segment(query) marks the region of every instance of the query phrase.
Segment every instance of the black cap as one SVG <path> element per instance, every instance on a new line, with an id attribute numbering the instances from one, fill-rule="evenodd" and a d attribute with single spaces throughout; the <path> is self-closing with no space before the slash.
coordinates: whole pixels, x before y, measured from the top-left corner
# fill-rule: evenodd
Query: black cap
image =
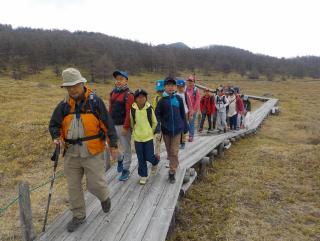
<path id="1" fill-rule="evenodd" d="M 171 84 L 176 85 L 176 80 L 175 79 L 171 77 L 167 77 L 166 79 L 165 77 L 164 84 L 165 85 Z"/>
<path id="2" fill-rule="evenodd" d="M 145 95 L 143 96 L 147 97 L 148 93 L 143 89 L 140 88 L 136 90 L 134 94 L 134 98 L 136 98 L 140 95 Z"/>

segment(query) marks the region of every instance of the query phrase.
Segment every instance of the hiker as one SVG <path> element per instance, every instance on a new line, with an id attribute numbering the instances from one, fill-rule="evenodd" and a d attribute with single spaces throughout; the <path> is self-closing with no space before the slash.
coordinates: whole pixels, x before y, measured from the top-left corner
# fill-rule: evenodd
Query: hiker
<path id="1" fill-rule="evenodd" d="M 246 113 L 251 111 L 251 103 L 247 95 L 242 95 L 243 104 L 244 106 L 244 110 Z"/>
<path id="2" fill-rule="evenodd" d="M 216 95 L 216 91 L 212 94 L 211 99 L 211 100 L 213 108 L 213 112 L 211 116 L 212 122 L 212 130 L 216 129 L 217 112 L 216 110 L 215 101 Z"/>
<path id="3" fill-rule="evenodd" d="M 224 94 L 223 89 L 224 88 L 220 86 L 217 90 L 217 94 L 215 98 L 215 103 L 217 114 L 217 118 L 216 122 L 217 128 L 219 133 L 223 131 L 225 134 L 227 130 L 226 115 L 226 107 L 228 106 L 228 102 L 227 98 Z"/>
<path id="4" fill-rule="evenodd" d="M 159 101 L 162 97 L 164 90 L 164 80 L 157 80 L 156 82 L 155 91 L 156 89 L 156 94 L 153 99 L 152 105 L 155 111 L 157 105 Z M 162 139 L 162 135 L 161 130 L 159 122 L 158 124 L 155 133 L 155 155 L 158 160 L 160 160 L 160 152 Z"/>
<path id="5" fill-rule="evenodd" d="M 131 108 L 130 115 L 131 125 L 137 158 L 138 158 L 138 173 L 140 177 L 140 184 L 142 185 L 146 184 L 147 179 L 148 175 L 147 162 L 148 161 L 152 164 L 151 173 L 155 174 L 157 170 L 157 166 L 160 160 L 156 158 L 154 154 L 154 143 L 153 145 L 154 132 L 157 126 L 157 122 L 154 111 L 151 105 L 147 100 L 148 93 L 144 89 L 139 89 L 135 91 L 134 96 L 135 101 Z"/>
<path id="6" fill-rule="evenodd" d="M 192 109 L 193 115 L 191 119 L 189 121 L 189 142 L 192 142 L 194 137 L 195 127 L 195 122 L 199 108 L 200 108 L 200 93 L 196 86 L 195 85 L 195 74 L 191 75 L 187 78 L 187 86 L 186 93 L 188 94 L 191 101 L 190 109 L 191 107 Z"/>
<path id="7" fill-rule="evenodd" d="M 184 108 L 187 120 L 188 121 L 193 118 L 193 115 L 191 105 L 191 101 L 189 96 L 185 91 L 185 87 L 186 85 L 185 80 L 181 79 L 177 80 L 177 90 L 176 94 L 179 96 L 180 96 L 183 101 Z M 185 149 L 186 138 L 186 134 L 185 133 L 181 133 L 180 145 L 180 149 Z"/>
<path id="8" fill-rule="evenodd" d="M 129 179 L 130 171 L 129 171 L 132 159 L 131 146 L 131 141 L 130 118 L 130 110 L 132 105 L 134 101 L 134 97 L 128 87 L 128 76 L 127 72 L 118 70 L 113 73 L 115 81 L 115 86 L 110 94 L 109 107 L 109 111 L 111 115 L 122 149 L 123 153 L 119 153 L 118 160 L 117 171 L 121 174 L 119 178 L 120 181 L 125 181 Z"/>
<path id="9" fill-rule="evenodd" d="M 243 101 L 240 94 L 240 88 L 238 87 L 234 87 L 234 90 L 236 98 L 236 102 L 237 120 L 237 130 L 241 129 L 239 128 L 244 128 L 243 122 L 244 118 L 244 106 Z"/>
<path id="10" fill-rule="evenodd" d="M 103 212 L 107 213 L 110 209 L 111 203 L 106 182 L 104 168 L 105 162 L 103 157 L 103 153 L 107 142 L 112 158 L 116 158 L 118 154 L 117 147 L 117 137 L 115 128 L 103 101 L 88 87 L 84 84 L 86 80 L 77 69 L 69 68 L 62 71 L 63 84 L 60 86 L 67 90 L 68 94 L 66 98 L 58 104 L 53 113 L 49 125 L 49 131 L 56 145 L 60 145 L 64 150 L 64 172 L 67 182 L 70 207 L 73 217 L 71 221 L 67 224 L 67 230 L 71 232 L 75 231 L 85 220 L 86 216 L 85 203 L 82 185 L 82 180 L 84 173 L 86 176 L 88 190 L 100 200 Z"/>
<path id="11" fill-rule="evenodd" d="M 208 134 L 211 130 L 212 132 L 212 122 L 211 118 L 213 113 L 217 110 L 215 110 L 214 102 L 213 102 L 208 88 L 207 87 L 204 91 L 204 95 L 201 98 L 200 104 L 200 108 L 202 116 L 199 129 L 200 134 L 203 130 L 203 126 L 206 118 L 208 119 Z"/>
<path id="12" fill-rule="evenodd" d="M 180 96 L 175 94 L 176 84 L 176 79 L 169 77 L 165 78 L 164 86 L 165 90 L 162 97 L 158 103 L 156 110 L 156 116 L 158 121 L 161 125 L 161 129 L 167 152 L 169 163 L 169 179 L 170 183 L 174 183 L 176 179 L 175 178 L 175 174 L 179 164 L 178 155 L 179 151 L 180 137 L 182 132 L 187 133 L 187 122 L 184 108 L 183 101 Z"/>
<path id="13" fill-rule="evenodd" d="M 237 98 L 235 94 L 235 92 L 233 88 L 232 87 L 229 91 L 229 96 L 226 98 L 228 98 L 229 106 L 227 113 L 227 115 L 230 119 L 230 130 L 237 130 L 237 114 L 238 116 L 237 109 Z"/>

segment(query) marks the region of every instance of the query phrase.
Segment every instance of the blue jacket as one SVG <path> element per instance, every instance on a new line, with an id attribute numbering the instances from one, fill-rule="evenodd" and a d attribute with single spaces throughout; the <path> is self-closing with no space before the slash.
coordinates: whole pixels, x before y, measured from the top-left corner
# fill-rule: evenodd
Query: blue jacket
<path id="1" fill-rule="evenodd" d="M 174 94 L 170 97 L 165 91 L 163 96 L 158 103 L 155 111 L 157 119 L 161 126 L 161 130 L 163 134 L 167 135 L 174 136 L 183 132 L 186 133 L 188 132 L 188 126 L 184 108 L 183 101 L 180 96 Z"/>

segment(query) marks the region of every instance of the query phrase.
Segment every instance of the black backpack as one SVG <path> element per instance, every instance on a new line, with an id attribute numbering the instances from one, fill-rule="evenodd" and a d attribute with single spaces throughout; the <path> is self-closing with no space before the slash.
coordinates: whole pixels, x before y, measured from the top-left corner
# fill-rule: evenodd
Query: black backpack
<path id="1" fill-rule="evenodd" d="M 152 127 L 152 113 L 153 109 L 151 105 L 145 110 L 147 111 L 147 115 L 148 121 L 150 125 L 151 129 Z M 136 122 L 136 109 L 132 107 L 131 108 L 131 114 L 133 119 L 133 123 L 135 126 Z"/>
<path id="2" fill-rule="evenodd" d="M 221 100 L 223 103 L 224 104 L 226 104 L 226 98 L 225 100 L 226 96 L 224 94 L 222 98 L 222 99 L 217 95 L 216 99 L 215 99 L 217 103 L 217 104 L 221 104 Z M 226 111 L 230 110 L 229 109 L 229 105 L 227 106 L 226 107 Z"/>

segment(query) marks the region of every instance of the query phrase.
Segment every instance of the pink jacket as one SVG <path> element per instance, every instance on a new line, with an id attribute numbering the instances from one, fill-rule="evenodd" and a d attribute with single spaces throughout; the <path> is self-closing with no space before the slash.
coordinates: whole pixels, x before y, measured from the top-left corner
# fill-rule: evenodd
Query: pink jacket
<path id="1" fill-rule="evenodd" d="M 192 113 L 195 113 L 199 111 L 200 105 L 200 94 L 199 89 L 195 87 L 191 88 L 189 88 L 187 87 L 186 91 L 190 99 L 192 108 Z M 193 89 L 196 88 L 196 90 Z"/>

